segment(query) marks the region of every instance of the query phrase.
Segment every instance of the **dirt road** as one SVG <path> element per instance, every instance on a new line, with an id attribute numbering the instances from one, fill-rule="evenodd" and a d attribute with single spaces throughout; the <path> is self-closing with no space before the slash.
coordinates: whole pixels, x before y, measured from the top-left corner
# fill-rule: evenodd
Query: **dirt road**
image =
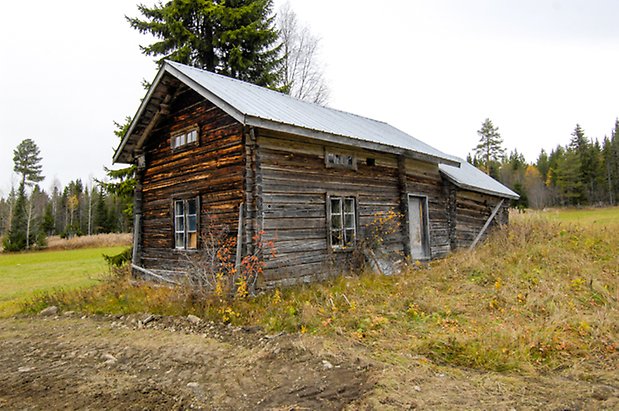
<path id="1" fill-rule="evenodd" d="M 304 347 L 305 339 L 292 336 L 269 336 L 257 330 L 246 330 L 203 323 L 193 324 L 186 319 L 156 318 L 142 315 L 125 318 L 82 318 L 74 316 L 51 318 L 32 318 L 0 320 L 0 409 L 260 409 L 338 409 L 358 398 L 369 389 L 367 366 L 358 362 L 314 352 L 313 347 Z M 144 327 L 140 320 L 150 320 Z"/>
<path id="2" fill-rule="evenodd" d="M 436 365 L 412 353 L 397 353 L 390 351 L 374 351 L 369 347 L 351 344 L 350 340 L 326 339 L 303 335 L 267 335 L 262 330 L 228 327 L 190 319 L 135 315 L 124 317 L 83 317 L 66 313 L 60 316 L 19 318 L 0 320 L 0 409 L 100 409 L 147 410 L 194 409 L 238 410 L 410 409 L 555 410 L 619 410 L 619 375 L 615 372 L 575 369 L 543 374 L 494 373 Z"/>

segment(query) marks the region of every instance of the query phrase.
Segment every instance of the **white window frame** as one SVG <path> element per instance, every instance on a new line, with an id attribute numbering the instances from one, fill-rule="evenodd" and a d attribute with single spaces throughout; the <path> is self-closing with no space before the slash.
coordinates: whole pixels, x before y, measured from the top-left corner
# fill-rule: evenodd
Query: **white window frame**
<path id="1" fill-rule="evenodd" d="M 199 144 L 199 128 L 197 124 L 182 130 L 172 135 L 170 139 L 170 144 L 173 151 L 183 148 L 186 146 Z"/>
<path id="2" fill-rule="evenodd" d="M 173 208 L 174 248 L 178 250 L 194 250 L 198 248 L 199 216 L 199 197 L 191 197 L 193 198 L 181 199 L 173 199 Z M 189 206 L 190 202 L 194 202 L 194 209 L 195 213 L 189 213 Z M 190 228 L 192 219 L 194 220 L 193 229 Z M 193 234 L 193 244 L 189 244 Z"/>
<path id="3" fill-rule="evenodd" d="M 337 251 L 342 251 L 351 250 L 355 248 L 357 237 L 357 212 L 358 202 L 356 197 L 351 195 L 329 195 L 327 198 L 327 227 L 329 244 L 332 250 Z M 351 208 L 345 206 L 352 203 Z"/>

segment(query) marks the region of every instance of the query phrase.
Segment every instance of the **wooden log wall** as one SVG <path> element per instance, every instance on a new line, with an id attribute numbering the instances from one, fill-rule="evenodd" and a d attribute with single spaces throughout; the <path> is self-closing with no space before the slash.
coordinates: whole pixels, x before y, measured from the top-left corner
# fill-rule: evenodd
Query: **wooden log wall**
<path id="1" fill-rule="evenodd" d="M 208 227 L 228 227 L 232 235 L 236 234 L 239 204 L 243 201 L 244 154 L 243 147 L 243 129 L 240 123 L 190 89 L 184 88 L 177 92 L 170 106 L 170 114 L 162 119 L 153 131 L 145 146 L 146 165 L 142 180 L 143 211 L 142 226 L 142 263 L 145 268 L 177 271 L 187 264 L 187 251 L 175 250 L 172 203 L 173 199 L 181 197 L 200 197 L 200 215 L 199 224 L 200 236 L 205 235 Z M 172 150 L 170 137 L 182 130 L 195 124 L 199 125 L 199 143 Z"/>
<path id="2" fill-rule="evenodd" d="M 325 144 L 260 129 L 256 144 L 260 159 L 262 224 L 267 239 L 276 241 L 277 257 L 268 261 L 264 286 L 310 281 L 322 275 L 335 265 L 342 267 L 341 263 L 349 257 L 350 253 L 334 252 L 329 248 L 326 214 L 326 195 L 330 194 L 355 196 L 357 201 L 359 236 L 364 235 L 365 227 L 375 219 L 377 213 L 391 211 L 400 212 L 402 182 L 398 172 L 398 159 L 393 155 L 343 146 L 327 145 L 327 149 L 355 156 L 357 170 L 325 167 Z M 450 248 L 441 179 L 437 166 L 406 159 L 406 188 L 429 196 L 430 225 L 430 239 L 433 255 L 442 255 Z M 406 237 L 400 230 L 386 238 L 385 249 L 404 254 Z"/>
<path id="3" fill-rule="evenodd" d="M 454 231 L 452 241 L 454 249 L 463 248 L 467 248 L 471 245 L 491 214 L 495 206 L 501 201 L 500 197 L 493 196 L 465 190 L 454 187 L 452 188 L 455 193 L 454 200 L 455 218 Z M 508 210 L 509 200 L 506 199 L 503 205 L 484 234 L 482 240 L 487 237 L 488 233 L 495 227 L 508 223 Z"/>

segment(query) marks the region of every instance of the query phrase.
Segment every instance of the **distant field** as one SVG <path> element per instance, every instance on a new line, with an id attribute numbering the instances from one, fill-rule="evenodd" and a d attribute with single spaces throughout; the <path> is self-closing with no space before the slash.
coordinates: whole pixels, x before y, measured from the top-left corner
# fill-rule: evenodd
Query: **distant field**
<path id="1" fill-rule="evenodd" d="M 552 220 L 564 222 L 573 222 L 585 224 L 592 224 L 601 225 L 609 223 L 619 223 L 619 207 L 609 207 L 607 208 L 591 208 L 577 209 L 573 208 L 565 209 L 551 209 L 544 211 L 537 211 L 527 212 L 549 217 Z"/>
<path id="2" fill-rule="evenodd" d="M 46 291 L 58 288 L 68 289 L 92 285 L 106 272 L 107 266 L 101 254 L 114 255 L 127 248 L 123 246 L 111 247 L 89 248 L 71 250 L 51 251 L 42 251 L 13 254 L 0 254 L 0 316 L 12 315 L 19 310 L 19 303 L 36 291 Z"/>

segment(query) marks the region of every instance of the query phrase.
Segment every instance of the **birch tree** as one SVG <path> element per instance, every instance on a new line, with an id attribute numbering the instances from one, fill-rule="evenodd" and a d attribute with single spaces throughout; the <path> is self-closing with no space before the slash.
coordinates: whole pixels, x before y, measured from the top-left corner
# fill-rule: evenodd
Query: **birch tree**
<path id="1" fill-rule="evenodd" d="M 277 23 L 282 50 L 282 90 L 293 97 L 319 104 L 324 104 L 328 101 L 329 91 L 324 76 L 322 68 L 319 63 L 318 56 L 320 39 L 312 34 L 309 28 L 298 21 L 296 14 L 291 8 L 289 3 L 285 3 L 278 12 Z"/>

